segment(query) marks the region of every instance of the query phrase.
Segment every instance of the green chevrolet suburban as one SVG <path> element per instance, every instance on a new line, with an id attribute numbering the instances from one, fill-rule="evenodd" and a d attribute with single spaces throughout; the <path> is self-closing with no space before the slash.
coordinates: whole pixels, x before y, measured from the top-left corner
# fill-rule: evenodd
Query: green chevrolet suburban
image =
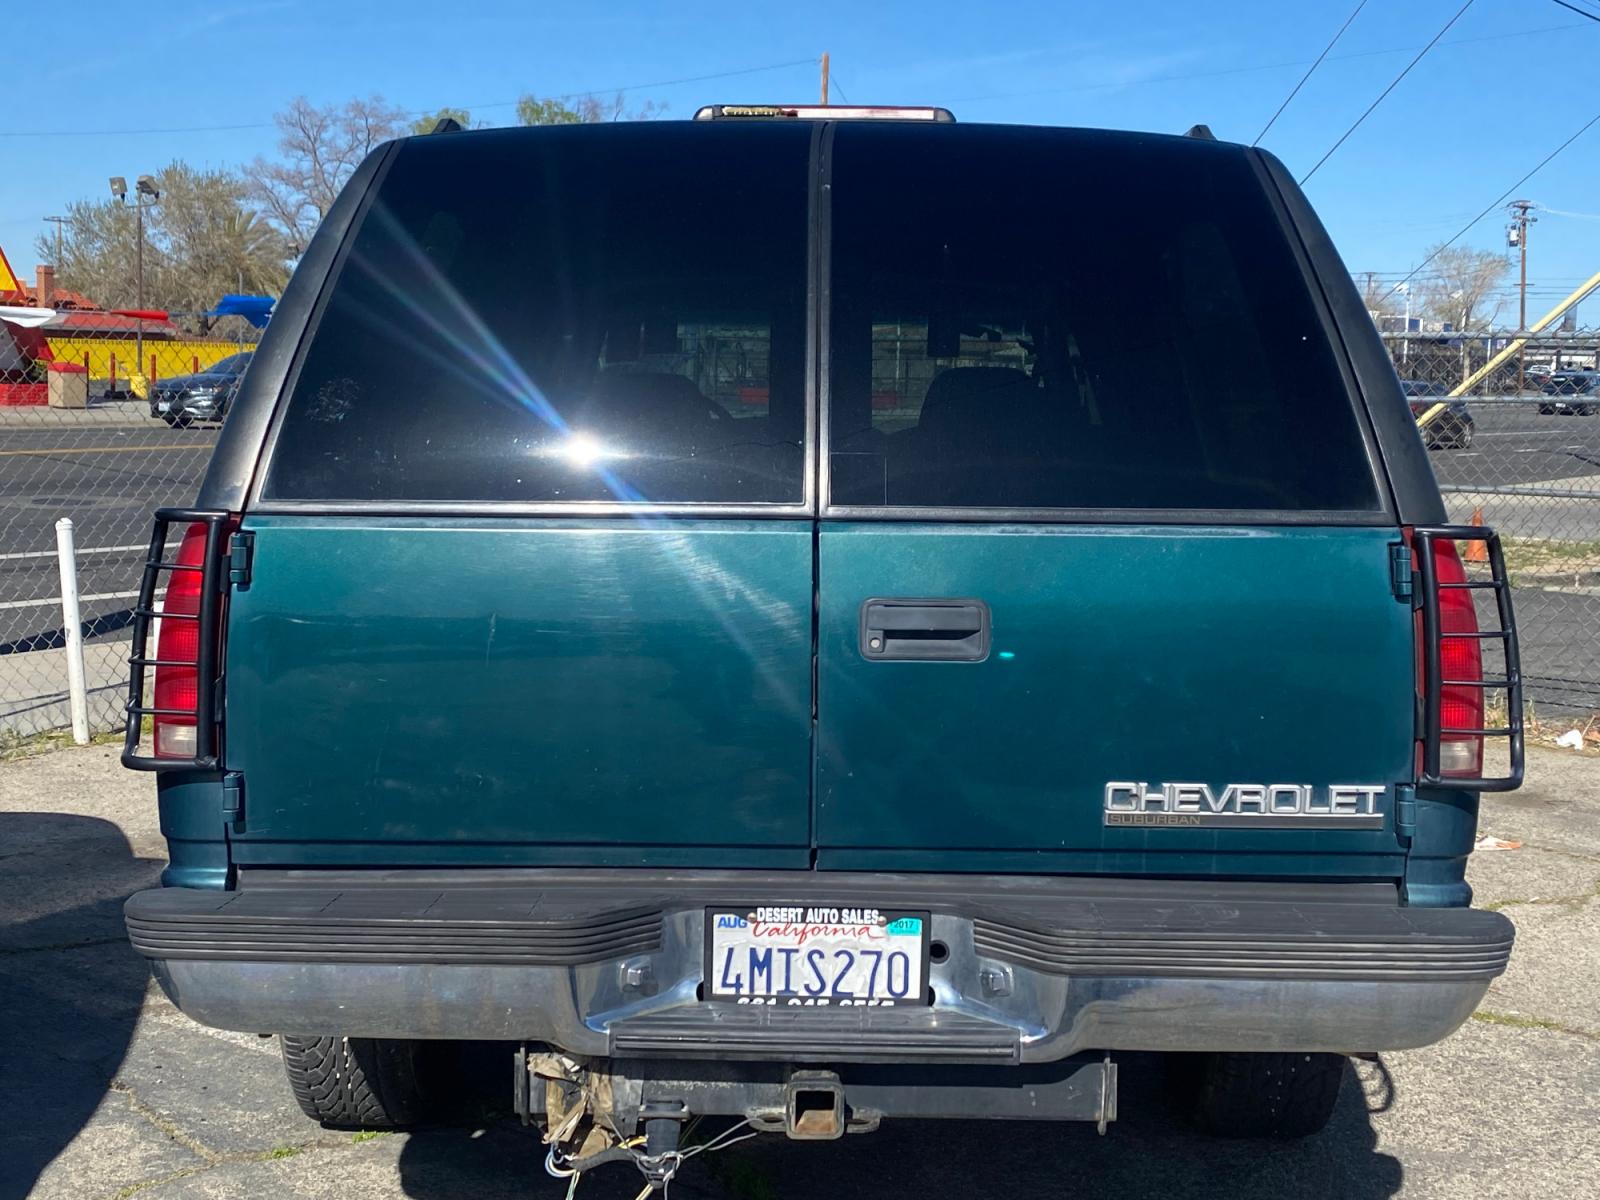
<path id="1" fill-rule="evenodd" d="M 304 256 L 235 399 L 194 508 L 158 512 L 135 627 L 126 763 L 155 775 L 171 866 L 125 909 L 130 937 L 175 1005 L 206 1025 L 281 1036 L 290 1083 L 307 1114 L 336 1126 L 420 1123 L 453 1085 L 436 1052 L 442 1042 L 506 1042 L 517 1112 L 545 1129 L 554 1174 L 630 1160 L 659 1185 L 698 1147 L 682 1131 L 703 1115 L 797 1138 L 833 1139 L 901 1116 L 1115 1120 L 1119 1054 L 1166 1051 L 1199 1126 L 1229 1136 L 1303 1136 L 1328 1120 L 1347 1056 L 1425 1046 L 1460 1026 L 1509 959 L 1513 925 L 1472 907 L 1463 874 L 1483 790 L 1515 788 L 1522 774 L 1521 685 L 1505 570 L 1493 532 L 1450 524 L 1396 375 L 1323 227 L 1272 155 L 1209 137 L 958 124 L 944 111 L 727 108 L 690 121 L 439 133 L 384 145 L 360 167 Z"/>

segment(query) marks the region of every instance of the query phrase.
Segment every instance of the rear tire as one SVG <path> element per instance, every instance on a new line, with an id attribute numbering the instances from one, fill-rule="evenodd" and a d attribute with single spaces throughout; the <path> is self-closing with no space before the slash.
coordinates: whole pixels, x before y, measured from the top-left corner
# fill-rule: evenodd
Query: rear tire
<path id="1" fill-rule="evenodd" d="M 1282 1140 L 1301 1138 L 1322 1131 L 1334 1112 L 1345 1070 L 1345 1057 L 1335 1053 L 1212 1053 L 1201 1056 L 1193 1107 L 1195 1122 L 1204 1133 L 1223 1138 L 1262 1138 Z"/>
<path id="2" fill-rule="evenodd" d="M 283 1035 L 281 1043 L 286 1074 L 298 1104 L 307 1115 L 328 1127 L 351 1129 L 391 1129 L 417 1124 L 434 1108 L 425 1077 L 424 1060 L 425 1043 L 398 1039 L 308 1038 Z"/>

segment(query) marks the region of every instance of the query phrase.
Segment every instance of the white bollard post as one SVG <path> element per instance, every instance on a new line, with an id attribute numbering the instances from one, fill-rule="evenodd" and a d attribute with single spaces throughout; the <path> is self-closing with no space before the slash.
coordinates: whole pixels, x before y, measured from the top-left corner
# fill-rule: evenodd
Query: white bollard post
<path id="1" fill-rule="evenodd" d="M 89 743 L 89 731 L 86 682 L 78 588 L 76 570 L 73 522 L 70 518 L 62 518 L 56 522 L 56 530 L 70 708 L 73 739 L 76 744 L 85 745 Z"/>

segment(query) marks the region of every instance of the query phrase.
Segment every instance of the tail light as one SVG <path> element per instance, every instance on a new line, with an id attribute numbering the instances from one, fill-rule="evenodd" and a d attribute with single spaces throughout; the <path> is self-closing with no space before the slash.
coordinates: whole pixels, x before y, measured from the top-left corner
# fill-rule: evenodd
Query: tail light
<path id="1" fill-rule="evenodd" d="M 1419 783 L 1483 791 L 1509 790 L 1519 786 L 1525 770 L 1522 695 L 1519 654 L 1509 585 L 1500 540 L 1492 530 L 1477 524 L 1454 526 L 1416 527 L 1405 532 L 1415 579 L 1400 577 L 1400 594 L 1411 596 L 1417 617 L 1418 691 L 1421 718 Z M 1507 765 L 1504 774 L 1485 776 L 1485 744 L 1495 738 L 1506 748 Z M 1480 611 L 1498 622 L 1486 627 L 1479 622 Z M 1482 594 L 1494 603 L 1480 607 L 1474 599 Z M 1466 562 L 1457 546 L 1467 546 Z M 1495 727 L 1486 723 L 1493 712 Z M 1492 692 L 1497 703 L 1486 703 Z"/>
<path id="2" fill-rule="evenodd" d="M 157 512 L 134 611 L 123 764 L 136 769 L 218 768 L 220 751 L 219 703 L 225 605 L 229 578 L 236 566 L 243 572 L 240 548 L 229 546 L 237 528 L 237 518 L 222 510 L 164 509 Z M 142 748 L 146 717 L 150 723 L 152 751 L 147 754 Z M 151 627 L 159 628 L 152 649 Z"/>
<path id="3" fill-rule="evenodd" d="M 156 758 L 194 758 L 198 751 L 197 711 L 199 702 L 200 622 L 205 560 L 209 537 L 209 526 L 198 522 L 187 527 L 172 565 L 161 613 L 153 687 L 153 745 Z"/>
<path id="4" fill-rule="evenodd" d="M 1446 540 L 1432 541 L 1432 565 L 1438 601 L 1439 665 L 1439 773 L 1446 777 L 1477 777 L 1482 774 L 1485 697 L 1482 647 L 1472 587 L 1455 542 Z"/>

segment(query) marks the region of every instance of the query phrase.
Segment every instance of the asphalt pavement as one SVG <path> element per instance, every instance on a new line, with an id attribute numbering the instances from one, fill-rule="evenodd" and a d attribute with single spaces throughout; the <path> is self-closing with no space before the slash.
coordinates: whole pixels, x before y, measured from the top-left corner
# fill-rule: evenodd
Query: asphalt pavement
<path id="1" fill-rule="evenodd" d="M 1477 488 L 1487 486 L 1524 485 L 1573 479 L 1600 474 L 1600 416 L 1539 415 L 1536 402 L 1500 399 L 1468 400 L 1467 405 L 1475 424 L 1471 445 L 1464 448 L 1436 449 L 1429 454 L 1437 477 L 1442 487 Z M 1595 535 L 1600 539 L 1600 520 L 1596 520 Z"/>
<path id="2" fill-rule="evenodd" d="M 1194 1133 L 1167 1100 L 1162 1062 L 1146 1055 L 1121 1058 L 1119 1118 L 1103 1138 L 1083 1124 L 887 1121 L 879 1132 L 818 1144 L 766 1136 L 687 1163 L 670 1195 L 735 1200 L 1073 1196 L 1181 1200 L 1589 1200 L 1600 1191 L 1600 758 L 1533 748 L 1527 787 L 1509 796 L 1484 796 L 1481 829 L 1522 848 L 1474 853 L 1468 868 L 1478 901 L 1504 910 L 1519 927 L 1512 964 L 1465 1027 L 1439 1045 L 1351 1064 L 1330 1129 L 1288 1145 L 1208 1140 Z M 119 906 L 130 892 L 155 885 L 164 858 L 150 777 L 120 770 L 111 747 L 88 747 L 0 765 L 0 1086 L 7 1103 L 0 1129 L 0 1200 L 194 1200 L 248 1196 L 316 1200 L 561 1199 L 567 1186 L 544 1175 L 538 1138 L 509 1115 L 510 1048 L 476 1047 L 463 1056 L 461 1102 L 453 1119 L 423 1132 L 374 1136 L 322 1130 L 294 1106 L 272 1039 L 206 1029 L 188 1020 L 158 991 L 125 941 Z M 611 1165 L 582 1180 L 578 1200 L 633 1200 L 643 1182 L 627 1165 Z"/>
<path id="3" fill-rule="evenodd" d="M 82 555 L 80 590 L 86 593 L 127 588 L 138 552 L 94 553 L 104 548 L 141 544 L 148 539 L 151 513 L 156 506 L 192 503 L 216 436 L 216 428 L 171 429 L 159 421 L 146 420 L 110 425 L 37 427 L 0 425 L 0 556 L 55 551 L 55 521 L 64 516 L 74 520 L 76 543 Z M 54 561 L 0 557 L 0 603 L 53 592 Z M 41 579 L 51 585 L 37 592 Z"/>

